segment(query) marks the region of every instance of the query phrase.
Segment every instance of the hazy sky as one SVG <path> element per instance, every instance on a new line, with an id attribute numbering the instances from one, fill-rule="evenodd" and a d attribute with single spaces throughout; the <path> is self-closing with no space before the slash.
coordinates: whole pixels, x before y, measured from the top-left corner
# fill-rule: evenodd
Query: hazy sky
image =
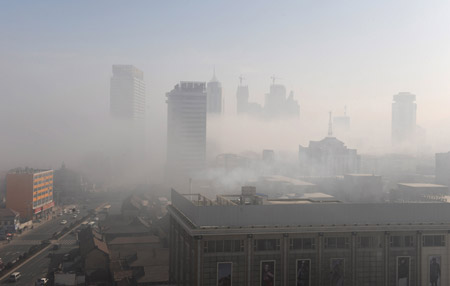
<path id="1" fill-rule="evenodd" d="M 280 83 L 293 90 L 301 105 L 301 121 L 306 122 L 320 118 L 324 136 L 326 132 L 327 110 L 333 110 L 339 115 L 347 104 L 355 127 L 383 137 L 382 142 L 389 140 L 392 95 L 406 90 L 417 95 L 418 111 L 418 123 L 427 129 L 431 141 L 441 149 L 449 143 L 439 136 L 449 131 L 450 117 L 448 110 L 450 103 L 450 1 L 380 1 L 0 1 L 0 126 L 3 130 L 4 144 L 9 153 L 17 149 L 20 139 L 34 134 L 35 142 L 28 142 L 23 146 L 46 146 L 45 140 L 59 141 L 63 147 L 69 142 L 82 143 L 91 137 L 79 138 L 80 130 L 103 120 L 108 115 L 109 85 L 112 64 L 132 64 L 144 71 L 147 87 L 149 119 L 152 130 L 165 130 L 165 94 L 180 80 L 209 80 L 215 64 L 218 78 L 223 83 L 226 113 L 235 113 L 235 92 L 239 75 L 243 74 L 250 88 L 251 100 L 262 103 L 269 88 L 272 73 L 281 78 Z M 166 135 L 153 139 L 162 144 Z M 55 129 L 66 136 L 54 136 Z M 88 136 L 99 136 L 97 131 Z"/>

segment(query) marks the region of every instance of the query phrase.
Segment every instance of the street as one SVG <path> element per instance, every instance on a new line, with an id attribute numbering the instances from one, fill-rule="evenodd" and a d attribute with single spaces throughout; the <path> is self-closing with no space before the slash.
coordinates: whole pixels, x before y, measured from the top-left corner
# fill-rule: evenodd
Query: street
<path id="1" fill-rule="evenodd" d="M 43 222 L 38 226 L 21 234 L 13 239 L 10 243 L 0 246 L 0 256 L 5 264 L 16 259 L 22 254 L 28 251 L 31 246 L 40 244 L 42 240 L 50 240 L 53 234 L 62 230 L 66 227 L 70 227 L 70 224 L 87 215 L 89 209 L 95 208 L 100 203 L 96 202 L 89 202 L 84 209 L 79 207 L 80 212 L 75 220 L 72 214 L 64 214 L 48 221 Z M 46 277 L 50 260 L 48 256 L 50 252 L 59 253 L 67 253 L 70 249 L 78 247 L 76 243 L 76 237 L 69 233 L 58 241 L 60 245 L 60 249 L 56 251 L 47 249 L 35 257 L 28 260 L 15 271 L 20 272 L 22 276 L 18 282 L 10 283 L 3 279 L 0 285 L 27 285 L 34 286 L 35 281 L 40 278 Z M 61 220 L 66 220 L 67 224 L 61 224 Z"/>

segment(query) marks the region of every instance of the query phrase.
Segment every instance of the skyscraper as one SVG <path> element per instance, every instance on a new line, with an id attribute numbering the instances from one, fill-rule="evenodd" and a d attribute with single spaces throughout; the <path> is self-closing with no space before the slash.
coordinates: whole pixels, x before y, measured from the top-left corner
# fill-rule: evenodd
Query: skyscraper
<path id="1" fill-rule="evenodd" d="M 167 132 L 167 164 L 166 177 L 175 179 L 186 178 L 204 167 L 206 152 L 206 118 L 207 106 L 206 83 L 202 82 L 181 82 L 175 86 L 174 89 L 166 94 L 167 98 L 168 113 Z"/>
<path id="2" fill-rule="evenodd" d="M 131 119 L 145 119 L 145 106 L 146 102 L 145 97 L 145 85 L 142 71 L 131 65 L 113 65 L 112 69 L 113 73 L 110 84 L 110 110 L 111 114 L 114 118 Z"/>
<path id="3" fill-rule="evenodd" d="M 120 178 L 121 181 L 128 180 L 132 181 L 139 177 L 145 176 L 145 172 L 144 167 L 147 161 L 146 154 L 146 124 L 145 120 L 146 100 L 144 76 L 142 71 L 131 65 L 113 65 L 112 70 L 113 74 L 110 83 L 110 102 L 111 128 L 110 132 L 109 147 L 111 148 L 109 156 L 111 161 L 112 170 L 112 178 Z"/>
<path id="4" fill-rule="evenodd" d="M 394 145 L 406 143 L 415 143 L 416 121 L 416 112 L 417 106 L 415 102 L 416 96 L 413 94 L 406 92 L 402 92 L 398 94 L 393 96 L 392 111 L 392 142 Z"/>
<path id="5" fill-rule="evenodd" d="M 295 116 L 298 117 L 300 108 L 298 102 L 294 99 L 294 95 L 292 90 L 287 98 L 286 93 L 286 89 L 284 85 L 279 84 L 275 84 L 275 77 L 272 77 L 273 81 L 270 87 L 270 92 L 266 96 L 264 108 L 265 115 L 270 118 L 285 117 Z"/>
<path id="6" fill-rule="evenodd" d="M 216 114 L 218 115 L 222 113 L 222 88 L 221 84 L 217 79 L 214 70 L 213 78 L 208 82 L 207 87 L 207 110 L 208 114 Z"/>
<path id="7" fill-rule="evenodd" d="M 240 79 L 240 83 L 238 86 L 236 94 L 237 104 L 237 113 L 239 114 L 246 113 L 248 112 L 249 98 L 249 91 L 248 86 L 247 86 L 242 85 L 243 76 L 242 78 L 242 76 L 238 79 Z"/>

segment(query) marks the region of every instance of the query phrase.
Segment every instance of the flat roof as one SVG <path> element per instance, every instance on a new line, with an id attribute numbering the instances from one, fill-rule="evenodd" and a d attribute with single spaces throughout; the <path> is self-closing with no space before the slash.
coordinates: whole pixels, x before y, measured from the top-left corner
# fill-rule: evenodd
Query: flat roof
<path id="1" fill-rule="evenodd" d="M 363 174 L 352 173 L 348 174 L 343 175 L 345 176 L 360 177 L 380 177 L 380 175 L 370 174 Z"/>
<path id="2" fill-rule="evenodd" d="M 297 179 L 280 175 L 274 175 L 270 176 L 264 176 L 262 179 L 266 181 L 273 182 L 281 182 L 288 183 L 293 185 L 302 186 L 315 186 L 315 184 L 304 181 Z"/>
<path id="3" fill-rule="evenodd" d="M 315 226 L 320 227 L 326 226 L 377 225 L 417 225 L 421 224 L 428 225 L 450 225 L 450 204 L 446 203 L 330 203 L 295 204 L 248 205 L 227 205 L 197 206 L 172 189 L 172 205 L 168 208 L 172 214 L 184 219 L 189 227 L 195 229 L 228 228 L 279 227 Z"/>
<path id="4" fill-rule="evenodd" d="M 447 186 L 443 185 L 434 184 L 426 183 L 398 183 L 398 185 L 410 187 L 415 188 L 448 188 Z"/>

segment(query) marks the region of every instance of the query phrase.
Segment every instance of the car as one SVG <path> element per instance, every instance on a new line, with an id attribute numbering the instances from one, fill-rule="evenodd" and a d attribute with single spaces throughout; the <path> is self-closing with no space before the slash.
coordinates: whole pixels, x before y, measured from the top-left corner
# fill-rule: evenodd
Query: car
<path id="1" fill-rule="evenodd" d="M 47 285 L 47 284 L 49 280 L 48 278 L 41 278 L 36 281 L 36 285 Z"/>
<path id="2" fill-rule="evenodd" d="M 61 212 L 57 214 L 59 215 L 57 216 L 62 216 L 64 214 Z"/>
<path id="3" fill-rule="evenodd" d="M 74 214 L 73 217 L 75 220 L 77 218 L 77 214 Z"/>
<path id="4" fill-rule="evenodd" d="M 67 224 L 67 220 L 63 220 L 59 223 L 62 225 L 63 225 Z"/>
<path id="5" fill-rule="evenodd" d="M 54 244 L 52 248 L 54 249 L 52 250 L 58 250 L 60 248 L 60 244 L 56 243 L 58 244 Z"/>
<path id="6" fill-rule="evenodd" d="M 13 282 L 15 282 L 19 280 L 21 276 L 21 273 L 19 272 L 15 272 L 11 274 L 10 275 L 8 279 L 8 281 Z"/>

